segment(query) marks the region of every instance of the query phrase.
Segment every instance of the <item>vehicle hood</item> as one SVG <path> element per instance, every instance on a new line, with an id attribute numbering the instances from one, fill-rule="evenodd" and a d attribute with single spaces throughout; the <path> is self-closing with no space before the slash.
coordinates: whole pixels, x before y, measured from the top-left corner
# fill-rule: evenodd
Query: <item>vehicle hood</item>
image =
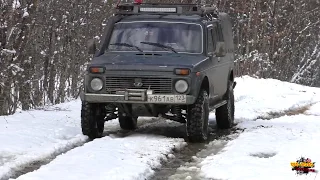
<path id="1" fill-rule="evenodd" d="M 109 54 L 105 54 L 98 57 L 93 58 L 92 63 L 91 61 L 91 66 L 104 66 L 108 70 L 140 70 L 163 71 L 171 71 L 175 68 L 188 68 L 192 69 L 198 64 L 206 58 L 205 56 L 201 55 L 177 54 L 166 53 L 164 54 L 138 54 L 134 53 L 122 54 L 115 54 L 111 53 Z"/>

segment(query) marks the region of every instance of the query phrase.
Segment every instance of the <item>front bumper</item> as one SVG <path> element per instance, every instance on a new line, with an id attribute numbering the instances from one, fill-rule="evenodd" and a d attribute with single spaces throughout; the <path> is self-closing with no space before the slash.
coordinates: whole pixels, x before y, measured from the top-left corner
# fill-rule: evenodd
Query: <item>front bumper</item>
<path id="1" fill-rule="evenodd" d="M 92 103 L 106 103 L 110 102 L 117 103 L 130 103 L 151 104 L 167 104 L 186 105 L 195 103 L 196 97 L 190 95 L 168 94 L 152 94 L 152 91 L 151 93 L 146 90 L 134 90 L 136 89 L 131 90 L 129 89 L 127 90 L 117 94 L 103 94 L 83 93 L 83 91 L 80 95 L 81 100 L 84 101 Z"/>

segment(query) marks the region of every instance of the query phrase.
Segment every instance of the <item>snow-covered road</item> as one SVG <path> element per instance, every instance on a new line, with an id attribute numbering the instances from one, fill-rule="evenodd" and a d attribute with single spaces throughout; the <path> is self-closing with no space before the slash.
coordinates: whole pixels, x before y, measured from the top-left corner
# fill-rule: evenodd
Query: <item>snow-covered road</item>
<path id="1" fill-rule="evenodd" d="M 297 177 L 290 169 L 290 162 L 303 155 L 310 157 L 314 162 L 319 162 L 320 158 L 317 148 L 320 132 L 320 101 L 320 89 L 302 86 L 270 79 L 256 79 L 245 76 L 236 80 L 238 84 L 235 90 L 236 108 L 235 114 L 237 125 L 234 131 L 228 132 L 221 136 L 214 136 L 220 133 L 214 129 L 215 119 L 213 111 L 210 115 L 210 119 L 213 129 L 211 143 L 199 145 L 189 144 L 184 141 L 184 128 L 181 124 L 156 118 L 139 118 L 139 130 L 129 133 L 121 131 L 116 120 L 107 122 L 105 128 L 105 137 L 88 142 L 87 137 L 81 135 L 80 120 L 80 101 L 78 100 L 47 108 L 43 110 L 34 110 L 26 112 L 19 112 L 13 115 L 0 117 L 0 179 L 17 178 L 21 180 L 52 179 L 106 179 L 110 180 L 131 179 L 143 179 L 151 177 L 158 180 L 160 176 L 166 179 L 260 179 L 266 178 L 285 179 L 306 178 L 301 176 Z M 160 172 L 169 164 L 161 166 L 162 162 L 170 162 L 182 156 L 184 152 L 189 157 L 175 165 L 176 169 L 172 169 L 165 175 Z M 38 168 L 34 171 L 21 173 L 24 168 L 44 159 L 50 159 L 49 163 Z M 187 154 L 184 149 L 197 149 L 193 147 L 202 147 L 198 150 Z"/>

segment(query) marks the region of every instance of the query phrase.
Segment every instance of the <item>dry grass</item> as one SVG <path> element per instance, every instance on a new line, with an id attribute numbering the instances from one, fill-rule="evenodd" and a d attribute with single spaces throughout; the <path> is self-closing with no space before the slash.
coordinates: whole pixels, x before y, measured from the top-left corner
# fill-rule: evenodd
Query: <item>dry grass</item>
<path id="1" fill-rule="evenodd" d="M 266 115 L 264 116 L 260 116 L 256 118 L 258 119 L 268 120 L 272 119 L 277 118 L 284 116 L 292 116 L 301 114 L 305 114 L 306 111 L 309 110 L 312 105 L 313 104 L 309 104 L 309 105 L 302 106 L 300 107 L 294 108 L 281 112 L 270 112 Z"/>
<path id="2" fill-rule="evenodd" d="M 286 111 L 285 114 L 285 115 L 290 116 L 298 115 L 301 114 L 305 114 L 306 111 L 310 109 L 311 105 L 307 105 L 307 106 L 300 107 L 296 109 Z"/>

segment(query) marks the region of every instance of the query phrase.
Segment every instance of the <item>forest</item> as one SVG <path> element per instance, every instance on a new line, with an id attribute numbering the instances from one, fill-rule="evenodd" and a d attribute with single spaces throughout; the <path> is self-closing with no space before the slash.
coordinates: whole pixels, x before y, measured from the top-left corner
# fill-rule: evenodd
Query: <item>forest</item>
<path id="1" fill-rule="evenodd" d="M 86 66 L 91 57 L 87 52 L 87 40 L 94 38 L 99 41 L 105 29 L 109 17 L 113 15 L 113 9 L 117 1 L 112 0 L 0 0 L 0 115 L 6 115 L 15 113 L 17 109 L 28 110 L 34 108 L 40 108 L 46 105 L 61 103 L 78 97 L 82 87 L 82 79 Z M 320 88 L 320 0 L 207 0 L 206 3 L 216 5 L 221 12 L 227 12 L 232 17 L 234 40 L 236 47 L 236 77 L 247 75 L 259 78 L 271 78 Z M 161 2 L 176 3 L 193 3 L 193 0 L 167 1 L 162 0 Z M 158 1 L 144 0 L 144 2 L 160 2 Z"/>

